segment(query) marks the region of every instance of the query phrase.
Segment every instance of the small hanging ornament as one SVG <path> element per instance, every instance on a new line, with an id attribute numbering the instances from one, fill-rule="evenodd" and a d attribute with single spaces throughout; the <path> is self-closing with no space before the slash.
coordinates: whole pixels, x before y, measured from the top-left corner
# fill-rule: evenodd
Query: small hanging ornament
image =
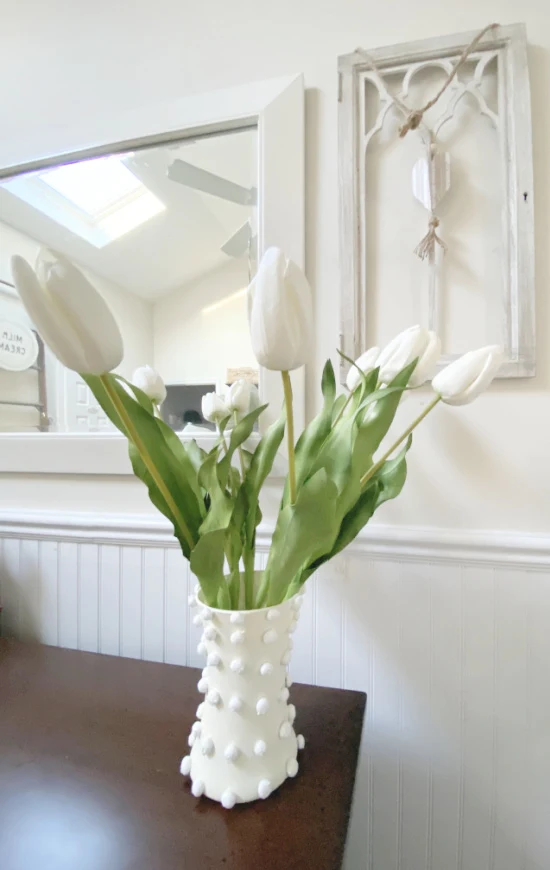
<path id="1" fill-rule="evenodd" d="M 432 142 L 429 151 L 429 156 L 421 158 L 414 164 L 412 174 L 412 189 L 415 197 L 431 215 L 427 232 L 415 249 L 415 253 L 420 259 L 433 258 L 436 244 L 445 252 L 448 248 L 436 232 L 440 222 L 435 213 L 437 207 L 450 188 L 450 154 L 446 152 L 439 152 Z"/>

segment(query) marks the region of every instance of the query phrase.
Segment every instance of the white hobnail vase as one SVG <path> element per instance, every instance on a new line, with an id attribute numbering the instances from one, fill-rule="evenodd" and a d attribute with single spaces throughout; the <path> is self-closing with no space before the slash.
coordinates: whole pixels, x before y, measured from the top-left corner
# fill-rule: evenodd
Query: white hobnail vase
<path id="1" fill-rule="evenodd" d="M 266 798 L 288 778 L 298 773 L 297 751 L 305 746 L 303 735 L 296 735 L 293 727 L 296 711 L 289 699 L 291 682 L 288 671 L 292 647 L 292 637 L 298 618 L 303 596 L 299 595 L 278 605 L 255 610 L 222 610 L 202 605 L 200 594 L 191 598 L 190 604 L 199 608 L 193 620 L 204 627 L 198 651 L 206 657 L 206 664 L 197 688 L 205 696 L 199 705 L 188 741 L 191 751 L 181 762 L 181 773 L 191 777 L 191 791 L 196 798 L 204 795 L 229 809 L 237 804 Z"/>

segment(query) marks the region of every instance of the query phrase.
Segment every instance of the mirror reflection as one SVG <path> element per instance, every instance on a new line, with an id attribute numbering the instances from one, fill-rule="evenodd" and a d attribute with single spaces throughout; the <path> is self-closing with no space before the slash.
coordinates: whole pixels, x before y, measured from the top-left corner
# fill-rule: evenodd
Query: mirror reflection
<path id="1" fill-rule="evenodd" d="M 103 295 L 118 321 L 126 352 L 118 372 L 130 380 L 135 369 L 146 364 L 157 370 L 167 385 L 167 398 L 162 408 L 163 417 L 177 431 L 213 426 L 202 419 L 201 400 L 205 392 L 219 392 L 239 378 L 258 384 L 258 367 L 250 345 L 246 309 L 246 288 L 256 263 L 257 203 L 257 130 L 250 128 L 117 153 L 19 175 L 0 182 L 0 431 L 105 432 L 113 428 L 78 375 L 64 368 L 42 342 L 13 288 L 9 260 L 16 253 L 33 265 L 41 246 L 58 251 L 76 264 Z"/>

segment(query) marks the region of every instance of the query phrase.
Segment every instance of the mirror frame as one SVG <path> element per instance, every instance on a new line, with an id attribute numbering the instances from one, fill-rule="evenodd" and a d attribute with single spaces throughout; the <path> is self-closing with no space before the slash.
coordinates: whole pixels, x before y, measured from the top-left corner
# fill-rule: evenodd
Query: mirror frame
<path id="1" fill-rule="evenodd" d="M 20 142 L 14 137 L 0 144 L 0 179 L 24 172 L 104 154 L 251 126 L 258 128 L 258 256 L 274 244 L 304 269 L 305 158 L 304 127 L 304 78 L 300 75 L 256 82 L 237 87 L 198 94 L 170 103 L 161 103 L 118 115 L 102 116 L 86 128 L 43 131 L 39 149 L 36 138 L 27 136 Z M 120 433 L 11 433 L 0 433 L 0 473 L 25 473 L 125 475 L 133 474 L 128 455 L 126 438 Z M 270 402 L 260 421 L 264 430 L 278 415 L 283 398 L 280 374 L 260 367 L 259 384 L 261 402 Z M 305 419 L 304 368 L 292 373 L 296 431 L 301 432 Z M 216 436 L 210 433 L 196 440 L 206 449 L 212 446 Z M 282 474 L 284 463 L 278 461 L 274 470 L 275 477 Z"/>

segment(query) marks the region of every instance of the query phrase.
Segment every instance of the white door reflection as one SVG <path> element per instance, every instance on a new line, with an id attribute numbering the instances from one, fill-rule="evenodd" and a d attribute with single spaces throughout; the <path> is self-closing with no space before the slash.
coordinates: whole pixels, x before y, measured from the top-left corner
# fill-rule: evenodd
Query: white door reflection
<path id="1" fill-rule="evenodd" d="M 60 252 L 81 268 L 107 301 L 120 325 L 126 353 L 118 372 L 129 379 L 137 367 L 147 364 L 158 370 L 167 385 L 168 395 L 162 414 L 177 431 L 187 424 L 210 427 L 202 418 L 200 402 L 203 393 L 219 389 L 241 376 L 257 384 L 258 371 L 247 331 L 246 288 L 256 264 L 257 162 L 257 130 L 247 129 L 170 143 L 45 169 L 0 182 L 0 282 L 0 319 L 33 327 L 11 288 L 10 257 L 17 253 L 33 264 L 42 245 Z M 113 430 L 78 375 L 64 369 L 45 348 L 43 377 L 44 411 L 39 408 L 37 372 L 0 371 L 0 431 L 31 430 L 105 432 Z"/>

